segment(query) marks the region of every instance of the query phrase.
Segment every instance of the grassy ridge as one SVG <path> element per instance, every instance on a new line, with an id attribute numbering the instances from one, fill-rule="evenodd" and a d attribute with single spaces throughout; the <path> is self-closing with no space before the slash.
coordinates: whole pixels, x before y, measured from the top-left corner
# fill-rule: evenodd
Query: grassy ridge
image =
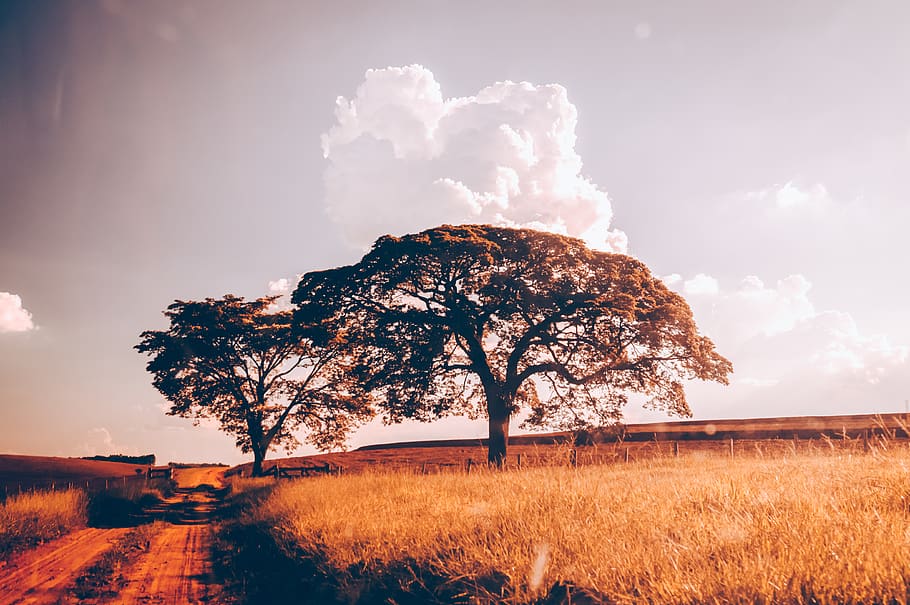
<path id="1" fill-rule="evenodd" d="M 536 468 L 504 472 L 454 473 L 424 476 L 402 473 L 317 478 L 279 485 L 245 522 L 270 539 L 271 549 L 284 555 L 283 569 L 300 571 L 270 578 L 272 583 L 309 577 L 338 601 L 371 602 L 381 595 L 403 602 L 441 601 L 538 603 L 566 593 L 622 603 L 806 603 L 907 603 L 910 567 L 910 455 L 905 451 L 877 452 L 868 455 L 820 454 L 774 458 L 672 458 L 622 466 Z"/>
<path id="2" fill-rule="evenodd" d="M 103 461 L 68 458 L 6 454 L 0 454 L 0 482 L 14 483 L 18 481 L 26 482 L 36 480 L 56 480 L 62 484 L 68 481 L 76 482 L 87 479 L 110 477 L 135 476 L 137 469 L 144 472 L 147 467 L 142 465 Z"/>
<path id="3" fill-rule="evenodd" d="M 55 538 L 86 525 L 88 518 L 88 501 L 84 491 L 73 489 L 63 491 L 26 493 L 13 495 L 0 505 L 0 559 L 4 558 L 13 551 L 24 549 Z"/>

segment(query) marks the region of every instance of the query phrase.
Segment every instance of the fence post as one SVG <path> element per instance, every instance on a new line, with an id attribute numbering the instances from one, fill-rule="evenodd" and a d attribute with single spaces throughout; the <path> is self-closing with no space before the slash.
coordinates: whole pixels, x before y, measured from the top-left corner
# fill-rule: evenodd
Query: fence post
<path id="1" fill-rule="evenodd" d="M 106 477 L 104 483 L 104 489 L 107 490 L 109 489 L 109 481 Z"/>
<path id="2" fill-rule="evenodd" d="M 674 457 L 679 457 L 679 442 L 674 440 L 673 445 Z"/>
<path id="3" fill-rule="evenodd" d="M 729 453 L 731 458 L 735 457 L 734 456 L 734 437 L 731 436 L 729 442 Z"/>
<path id="4" fill-rule="evenodd" d="M 466 469 L 466 474 L 470 474 L 473 462 L 471 458 L 469 458 L 468 460 L 467 458 Z"/>
<path id="5" fill-rule="evenodd" d="M 571 451 L 570 456 L 570 463 L 572 467 L 577 467 L 577 450 L 573 448 Z"/>
<path id="6" fill-rule="evenodd" d="M 627 463 L 629 462 L 629 448 L 627 447 L 625 447 L 624 452 L 624 462 Z"/>
<path id="7" fill-rule="evenodd" d="M 869 433 L 868 429 L 864 429 L 862 437 L 863 441 L 863 448 L 864 452 L 868 452 L 870 448 L 869 445 Z"/>
<path id="8" fill-rule="evenodd" d="M 522 466 L 522 455 L 523 454 L 519 453 L 517 455 L 517 466 L 520 470 Z"/>

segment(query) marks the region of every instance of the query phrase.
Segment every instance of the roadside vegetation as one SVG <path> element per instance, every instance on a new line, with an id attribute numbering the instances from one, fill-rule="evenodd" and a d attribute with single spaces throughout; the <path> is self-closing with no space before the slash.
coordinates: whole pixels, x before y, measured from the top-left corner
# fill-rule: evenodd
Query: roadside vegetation
<path id="1" fill-rule="evenodd" d="M 88 518 L 87 510 L 88 500 L 84 492 L 77 489 L 68 489 L 63 491 L 49 492 L 28 492 L 12 495 L 0 505 L 0 559 L 4 559 L 13 552 L 23 550 L 63 535 L 86 525 Z"/>
<path id="2" fill-rule="evenodd" d="M 89 524 L 96 527 L 121 527 L 135 525 L 140 522 L 140 518 L 144 510 L 158 505 L 168 496 L 173 493 L 173 485 L 170 480 L 162 479 L 149 483 L 130 483 L 94 493 L 89 499 L 87 511 Z"/>
<path id="3" fill-rule="evenodd" d="M 536 468 L 523 470 L 422 475 L 400 472 L 315 478 L 281 484 L 234 522 L 233 537 L 244 539 L 249 554 L 237 553 L 249 601 L 307 595 L 315 602 L 503 602 L 518 603 L 593 602 L 646 603 L 906 603 L 910 581 L 910 452 L 878 449 L 863 455 L 836 452 L 768 458 L 679 457 L 626 465 Z"/>
<path id="4" fill-rule="evenodd" d="M 102 527 L 131 526 L 146 522 L 142 517 L 143 510 L 160 503 L 173 489 L 170 481 L 162 480 L 149 485 L 129 483 L 125 485 L 88 494 L 84 490 L 75 488 L 56 491 L 50 490 L 37 490 L 10 495 L 0 506 L 0 560 L 6 559 L 13 553 L 28 549 L 87 526 Z"/>

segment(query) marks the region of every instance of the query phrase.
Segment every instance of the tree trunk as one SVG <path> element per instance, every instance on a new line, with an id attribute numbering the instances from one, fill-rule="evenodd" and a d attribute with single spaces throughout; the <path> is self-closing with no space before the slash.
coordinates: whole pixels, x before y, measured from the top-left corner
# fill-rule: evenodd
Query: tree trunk
<path id="1" fill-rule="evenodd" d="M 254 460 L 252 470 L 252 476 L 257 477 L 262 476 L 263 470 L 263 463 L 268 450 L 268 444 L 265 440 L 261 416 L 249 410 L 246 414 L 247 429 L 250 441 L 251 449 L 254 455 Z"/>
<path id="2" fill-rule="evenodd" d="M 496 414 L 490 414 L 489 421 L 488 462 L 491 466 L 502 467 L 505 462 L 506 458 L 509 434 L 510 414 L 507 412 Z"/>
<path id="3" fill-rule="evenodd" d="M 263 474 L 263 467 L 264 455 L 260 452 L 258 448 L 254 448 L 253 452 L 254 454 L 254 459 L 252 469 L 252 477 L 261 477 Z"/>

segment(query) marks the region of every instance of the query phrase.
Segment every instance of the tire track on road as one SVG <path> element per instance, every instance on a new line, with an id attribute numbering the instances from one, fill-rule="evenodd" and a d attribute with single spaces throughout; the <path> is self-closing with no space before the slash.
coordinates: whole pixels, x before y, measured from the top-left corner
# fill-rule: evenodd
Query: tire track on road
<path id="1" fill-rule="evenodd" d="M 220 592 L 211 579 L 211 565 L 208 555 L 211 538 L 211 526 L 207 524 L 197 525 L 172 525 L 167 527 L 153 540 L 150 550 L 132 569 L 127 571 L 127 585 L 116 598 L 116 602 L 125 605 L 173 605 L 189 603 L 211 603 Z"/>
<path id="2" fill-rule="evenodd" d="M 211 515 L 217 504 L 214 488 L 210 487 L 183 487 L 178 489 L 174 497 L 166 501 L 158 513 L 167 523 L 163 530 L 153 539 L 148 552 L 129 568 L 124 571 L 126 582 L 124 587 L 112 601 L 120 605 L 179 605 L 203 603 L 207 604 L 220 603 L 222 590 L 213 577 L 211 550 L 213 531 L 211 523 Z"/>
<path id="3" fill-rule="evenodd" d="M 115 541 L 127 532 L 126 528 L 103 529 L 95 528 L 86 528 L 45 544 L 14 558 L 0 576 L 0 605 L 34 605 L 57 602 L 63 598 L 65 589 L 74 582 L 80 572 L 112 546 Z"/>

